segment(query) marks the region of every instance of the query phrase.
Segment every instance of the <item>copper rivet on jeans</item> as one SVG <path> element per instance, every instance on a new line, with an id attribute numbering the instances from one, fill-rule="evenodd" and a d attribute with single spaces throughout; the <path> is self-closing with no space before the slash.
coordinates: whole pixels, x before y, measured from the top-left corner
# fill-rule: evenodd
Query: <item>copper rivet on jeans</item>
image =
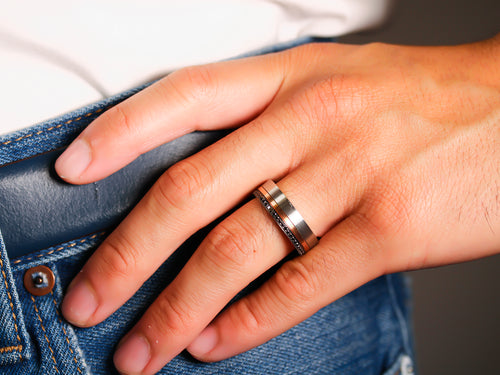
<path id="1" fill-rule="evenodd" d="M 47 294 L 51 292 L 54 286 L 55 282 L 55 277 L 51 269 L 45 266 L 41 265 L 29 269 L 25 272 L 24 277 L 24 285 L 27 290 L 33 295 L 38 296 L 42 296 Z"/>

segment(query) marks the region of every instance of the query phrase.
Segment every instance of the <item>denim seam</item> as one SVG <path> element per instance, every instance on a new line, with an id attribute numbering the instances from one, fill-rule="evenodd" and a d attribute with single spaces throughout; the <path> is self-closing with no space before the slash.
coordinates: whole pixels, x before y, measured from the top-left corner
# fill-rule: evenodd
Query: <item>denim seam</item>
<path id="1" fill-rule="evenodd" d="M 392 306 L 400 327 L 400 331 L 403 341 L 404 348 L 406 352 L 406 354 L 411 355 L 411 351 L 410 347 L 408 329 L 407 325 L 402 313 L 401 308 L 397 302 L 396 291 L 395 293 L 394 286 L 392 280 L 392 275 L 386 275 L 386 279 L 387 283 Z"/>
<path id="2" fill-rule="evenodd" d="M 65 125 L 68 125 L 76 121 L 78 121 L 85 117 L 89 117 L 93 115 L 101 112 L 110 108 L 108 107 L 104 108 L 100 108 L 93 112 L 90 112 L 77 118 L 68 120 L 65 122 L 55 126 L 52 126 L 46 129 L 37 131 L 37 132 L 27 134 L 16 139 L 7 141 L 1 143 L 0 146 L 5 146 L 11 143 L 18 142 L 27 138 L 31 137 L 35 135 L 40 135 L 46 132 L 54 130 L 60 128 Z"/>
<path id="3" fill-rule="evenodd" d="M 56 314 L 60 323 L 65 336 L 65 341 L 67 342 L 69 350 L 73 356 L 73 359 L 77 367 L 78 372 L 81 374 L 82 370 L 80 369 L 79 364 L 74 351 L 71 346 L 66 329 L 65 330 L 64 324 L 59 313 L 57 303 L 53 292 L 51 291 L 52 298 L 54 303 L 55 307 Z"/>
<path id="4" fill-rule="evenodd" d="M 14 324 L 16 335 L 16 337 L 20 345 L 1 348 L 0 349 L 2 353 L 4 352 L 19 351 L 19 356 L 21 361 L 23 359 L 22 356 L 21 352 L 23 347 L 21 341 L 21 337 L 20 339 L 17 323 L 17 318 L 14 309 L 14 307 L 11 294 L 9 290 L 9 286 L 7 281 L 7 277 L 4 268 L 4 264 L 0 256 L 0 265 L 2 274 L 6 288 L 7 294 L 10 302 L 10 306 L 12 311 L 12 315 L 14 320 Z"/>
<path id="5" fill-rule="evenodd" d="M 46 253 L 36 255 L 35 257 L 30 257 L 23 259 L 19 259 L 12 262 L 12 264 L 16 265 L 21 263 L 24 262 L 33 260 L 35 258 L 41 258 L 45 256 L 50 255 L 56 252 L 57 252 L 74 247 L 78 245 L 94 239 L 105 234 L 107 232 L 102 232 L 95 234 L 90 237 L 79 240 L 74 241 L 67 244 L 51 250 Z"/>
<path id="6" fill-rule="evenodd" d="M 37 314 L 38 320 L 40 321 L 41 327 L 44 333 L 45 338 L 48 344 L 49 349 L 51 353 L 51 357 L 54 363 L 54 367 L 57 373 L 61 373 L 60 372 L 57 366 L 57 362 L 54 356 L 54 352 L 51 346 L 51 344 L 49 338 L 47 337 L 46 330 L 43 324 L 43 320 L 42 319 L 39 311 L 37 307 L 36 302 L 33 296 L 30 296 L 34 306 L 34 308 Z"/>
<path id="7" fill-rule="evenodd" d="M 22 351 L 23 346 L 21 345 L 17 345 L 19 346 L 14 346 L 4 347 L 0 348 L 0 354 L 6 353 L 14 351 Z"/>

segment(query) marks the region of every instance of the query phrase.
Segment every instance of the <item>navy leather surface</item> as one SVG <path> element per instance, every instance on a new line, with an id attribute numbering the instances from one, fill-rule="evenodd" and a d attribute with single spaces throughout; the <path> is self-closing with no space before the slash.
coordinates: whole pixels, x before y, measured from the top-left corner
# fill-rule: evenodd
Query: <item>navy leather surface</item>
<path id="1" fill-rule="evenodd" d="M 227 131 L 214 131 L 212 132 L 197 132 L 186 135 L 145 154 L 129 165 L 106 179 L 87 185 L 76 186 L 65 183 L 55 174 L 54 167 L 55 160 L 62 153 L 61 149 L 39 155 L 0 167 L 0 226 L 10 259 L 77 238 L 92 233 L 114 227 L 125 216 L 163 172 L 174 163 L 192 154 L 227 134 Z"/>

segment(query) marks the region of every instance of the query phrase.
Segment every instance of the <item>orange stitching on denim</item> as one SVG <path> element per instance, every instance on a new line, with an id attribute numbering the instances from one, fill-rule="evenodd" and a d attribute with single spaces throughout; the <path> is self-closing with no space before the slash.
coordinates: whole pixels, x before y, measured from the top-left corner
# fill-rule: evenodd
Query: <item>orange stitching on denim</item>
<path id="1" fill-rule="evenodd" d="M 75 119 L 72 119 L 58 125 L 50 127 L 49 128 L 25 135 L 13 140 L 7 141 L 0 143 L 0 145 L 7 145 L 14 142 L 18 142 L 22 140 L 30 137 L 34 135 L 39 135 L 45 132 L 52 131 L 52 130 L 60 128 L 65 125 L 71 124 L 72 122 L 81 120 L 84 116 L 87 117 L 101 112 L 111 107 L 105 107 L 107 108 L 102 108 L 97 110 L 93 112 L 90 112 L 86 114 Z"/>
<path id="2" fill-rule="evenodd" d="M 55 297 L 52 291 L 51 292 L 52 297 L 55 307 L 57 316 L 60 323 L 62 327 L 62 329 L 65 335 L 65 339 L 68 345 L 70 351 L 73 356 L 73 359 L 77 367 L 78 372 L 82 374 L 81 368 L 80 370 L 76 356 L 71 346 L 67 332 L 64 326 L 64 324 L 59 313 L 57 303 L 55 299 Z"/>
<path id="3" fill-rule="evenodd" d="M 6 274 L 4 270 L 4 266 L 1 256 L 0 258 L 0 264 L 1 270 L 6 288 L 7 294 L 10 301 L 9 303 L 12 311 L 12 315 L 14 319 L 14 325 L 17 339 L 20 344 L 21 344 L 21 340 L 19 335 L 17 323 L 17 318 L 14 310 L 14 306 L 12 301 L 12 297 L 9 290 L 9 287 Z M 20 360 L 22 360 L 22 356 L 19 352 Z"/>
<path id="4" fill-rule="evenodd" d="M 103 232 L 92 235 L 91 237 L 80 240 L 75 241 L 70 243 L 67 245 L 59 247 L 48 252 L 43 254 L 39 254 L 35 256 L 36 258 L 40 258 L 44 256 L 50 255 L 56 252 L 70 248 L 71 248 L 79 244 L 82 244 L 88 241 L 96 238 L 105 234 L 107 232 Z M 30 261 L 34 259 L 34 257 L 27 257 L 29 258 L 24 259 L 20 259 L 13 261 L 13 264 L 18 264 L 22 262 Z"/>
<path id="5" fill-rule="evenodd" d="M 45 338 L 48 344 L 49 349 L 52 355 L 51 357 L 54 363 L 54 367 L 57 373 L 61 373 L 57 367 L 57 362 L 54 356 L 54 352 L 51 346 L 49 338 L 47 337 L 46 330 L 43 324 L 43 322 L 36 304 L 35 300 L 33 296 L 31 296 L 31 299 L 33 303 L 39 322 L 40 320 L 41 327 L 44 333 Z"/>
<path id="6" fill-rule="evenodd" d="M 1 354 L 14 351 L 22 351 L 23 346 L 21 345 L 16 346 L 4 347 L 0 348 L 0 354 Z"/>

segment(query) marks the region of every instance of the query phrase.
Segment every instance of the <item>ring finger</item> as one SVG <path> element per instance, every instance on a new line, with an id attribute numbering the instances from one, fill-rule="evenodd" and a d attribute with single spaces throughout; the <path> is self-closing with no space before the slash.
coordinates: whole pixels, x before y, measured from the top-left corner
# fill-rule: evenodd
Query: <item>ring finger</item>
<path id="1" fill-rule="evenodd" d="M 244 198 L 253 187 L 266 177 L 263 170 L 257 166 L 259 161 L 247 155 L 257 155 L 267 161 L 266 172 L 278 177 L 287 168 L 289 157 L 284 150 L 276 150 L 277 146 L 261 141 L 261 124 L 257 122 L 238 129 L 221 140 L 173 166 L 162 176 L 148 193 L 111 235 L 104 242 L 86 264 L 70 285 L 62 306 L 65 318 L 79 326 L 89 326 L 97 324 L 106 318 L 130 298 L 156 269 L 163 262 L 191 235 L 233 207 Z M 275 138 L 267 129 L 267 140 Z M 231 186 L 231 191 L 227 192 L 226 186 Z"/>
<path id="2" fill-rule="evenodd" d="M 167 287 L 123 341 L 115 355 L 115 364 L 120 371 L 147 374 L 157 371 L 188 345 L 210 322 L 236 294 L 257 277 L 285 257 L 291 249 L 291 244 L 255 199 L 242 207 L 222 222 L 210 233 L 172 283 Z M 338 217 L 334 217 L 343 209 L 327 212 L 324 203 L 329 200 L 327 191 L 316 191 L 315 185 L 323 186 L 326 181 L 314 181 L 316 185 L 302 183 L 305 168 L 301 168 L 279 182 L 283 191 L 288 192 L 294 205 L 317 235 L 323 235 Z"/>

